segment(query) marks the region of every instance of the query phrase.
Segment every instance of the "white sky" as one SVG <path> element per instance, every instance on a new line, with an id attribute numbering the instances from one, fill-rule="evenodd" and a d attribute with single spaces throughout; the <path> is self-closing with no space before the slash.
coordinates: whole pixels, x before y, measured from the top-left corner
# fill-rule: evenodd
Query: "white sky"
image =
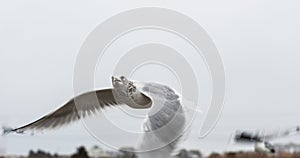
<path id="1" fill-rule="evenodd" d="M 292 127 L 299 124 L 300 117 L 299 113 L 300 65 L 299 45 L 300 33 L 299 28 L 300 2 L 296 0 L 281 1 L 271 0 L 261 1 L 257 0 L 241 1 L 236 0 L 220 1 L 185 1 L 175 0 L 171 1 L 153 0 L 142 1 L 138 0 L 120 1 L 115 0 L 99 1 L 41 1 L 35 0 L 21 1 L 13 0 L 9 1 L 0 1 L 0 105 L 0 125 L 18 126 L 31 121 L 55 109 L 71 97 L 73 93 L 72 85 L 74 65 L 79 48 L 87 35 L 99 24 L 113 15 L 129 9 L 148 6 L 154 6 L 172 9 L 182 13 L 194 19 L 208 32 L 215 43 L 222 57 L 226 73 L 226 101 L 223 113 L 217 126 L 211 134 L 205 139 L 197 139 L 197 128 L 193 130 L 191 135 L 183 145 L 188 148 L 199 149 L 204 152 L 228 150 L 246 148 L 228 143 L 230 135 L 235 129 L 260 129 L 271 130 Z M 6 137 L 0 137 L 0 151 L 9 154 L 26 154 L 31 149 L 41 149 L 53 152 L 64 153 L 71 153 L 80 145 L 91 146 L 97 144 L 101 146 L 84 128 L 82 124 L 78 123 L 59 130 L 33 136 L 21 135 L 10 135 Z M 300 136 L 291 138 L 281 139 L 275 142 L 300 142 Z M 108 81 L 106 86 L 109 86 L 109 76 L 103 79 Z M 133 143 L 124 139 L 123 144 Z"/>

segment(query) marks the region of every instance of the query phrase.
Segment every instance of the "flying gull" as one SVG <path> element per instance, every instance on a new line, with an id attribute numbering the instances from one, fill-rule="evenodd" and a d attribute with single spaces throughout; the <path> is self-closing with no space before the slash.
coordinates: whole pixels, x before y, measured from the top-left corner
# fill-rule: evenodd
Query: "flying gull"
<path id="1" fill-rule="evenodd" d="M 177 144 L 181 139 L 186 128 L 186 119 L 179 95 L 171 88 L 167 86 L 155 83 L 144 83 L 136 81 L 131 81 L 123 76 L 119 77 L 112 77 L 112 82 L 113 88 L 97 90 L 85 93 L 75 97 L 53 112 L 33 122 L 17 128 L 3 128 L 3 134 L 7 134 L 13 132 L 18 133 L 22 133 L 29 130 L 36 130 L 55 129 L 96 113 L 101 109 L 111 106 L 126 105 L 135 109 L 145 109 L 150 108 L 150 109 L 143 125 L 144 134 L 141 137 L 136 147 L 137 151 L 142 151 L 137 153 L 138 157 L 143 158 L 148 158 L 152 157 L 161 158 L 167 158 L 172 157 Z M 92 98 L 97 98 L 96 100 Z"/>
<path id="2" fill-rule="evenodd" d="M 274 139 L 284 137 L 290 136 L 294 135 L 299 134 L 300 130 L 300 126 L 283 131 L 274 133 L 273 134 L 263 135 L 259 133 L 254 133 L 247 131 L 237 131 L 235 135 L 234 140 L 237 143 L 254 143 L 254 146 L 255 152 L 262 153 L 274 153 L 276 152 L 274 146 L 270 143 L 269 142 Z"/>

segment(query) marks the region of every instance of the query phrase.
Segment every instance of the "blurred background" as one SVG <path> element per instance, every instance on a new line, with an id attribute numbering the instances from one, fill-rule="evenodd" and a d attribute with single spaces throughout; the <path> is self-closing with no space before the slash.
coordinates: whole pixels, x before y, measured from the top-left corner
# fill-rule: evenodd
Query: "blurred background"
<path id="1" fill-rule="evenodd" d="M 181 148 L 196 149 L 204 153 L 246 150 L 253 150 L 253 146 L 236 144 L 231 141 L 232 134 L 236 130 L 262 130 L 266 132 L 271 132 L 296 126 L 300 124 L 299 106 L 300 76 L 300 56 L 299 51 L 300 33 L 299 28 L 300 2 L 296 0 L 280 1 L 272 0 L 258 1 L 260 0 L 244 1 L 231 0 L 225 1 L 170 1 L 152 0 L 140 1 L 136 0 L 122 1 L 113 0 L 107 1 L 62 1 L 12 0 L 10 1 L 0 1 L 0 106 L 0 125 L 16 127 L 34 120 L 57 108 L 73 96 L 73 78 L 74 64 L 81 45 L 90 32 L 99 24 L 114 15 L 127 10 L 148 6 L 172 9 L 190 17 L 200 24 L 209 34 L 218 49 L 224 63 L 226 78 L 226 98 L 223 112 L 218 123 L 212 132 L 205 138 L 198 138 L 200 124 L 196 122 Z M 45 131 L 41 134 L 10 135 L 0 138 L 0 155 L 27 155 L 29 150 L 43 149 L 47 151 L 64 155 L 73 153 L 79 146 L 83 145 L 90 149 L 95 145 L 106 150 L 113 150 L 93 138 L 81 123 L 75 123 L 69 126 L 53 131 Z M 110 87 L 110 76 L 98 76 L 96 71 L 96 87 Z M 300 136 L 294 136 L 286 138 L 278 139 L 272 142 L 276 144 L 300 143 Z M 151 33 L 133 34 L 129 37 L 124 37 L 123 42 L 128 42 L 127 38 L 138 41 L 135 37 L 143 35 L 146 39 Z M 133 142 L 119 137 L 116 141 L 125 146 L 134 146 Z M 165 71 L 152 65 L 148 70 L 162 74 L 168 75 Z M 203 92 L 207 100 L 210 87 L 205 87 L 206 81 L 202 80 Z M 116 139 L 114 133 L 108 130 L 104 130 L 112 139 Z M 118 121 L 118 113 L 110 112 L 112 117 Z M 121 123 L 130 126 L 130 122 L 120 118 Z M 137 78 L 144 75 L 137 73 Z M 200 66 L 204 62 L 199 60 Z M 201 115 L 197 120 L 201 122 Z M 203 107 L 204 111 L 208 107 Z"/>

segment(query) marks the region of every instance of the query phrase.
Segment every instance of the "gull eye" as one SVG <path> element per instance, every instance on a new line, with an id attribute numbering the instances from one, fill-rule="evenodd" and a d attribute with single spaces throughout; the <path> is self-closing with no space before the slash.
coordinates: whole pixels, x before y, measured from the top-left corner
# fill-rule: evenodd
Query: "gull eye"
<path id="1" fill-rule="evenodd" d="M 120 77 L 121 80 L 125 80 L 125 77 L 123 76 Z"/>

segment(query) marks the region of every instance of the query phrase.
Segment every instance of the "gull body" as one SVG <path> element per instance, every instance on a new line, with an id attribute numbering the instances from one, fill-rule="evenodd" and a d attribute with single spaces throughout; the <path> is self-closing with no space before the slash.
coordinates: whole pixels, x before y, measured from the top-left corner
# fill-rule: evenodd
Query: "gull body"
<path id="1" fill-rule="evenodd" d="M 260 153 L 275 153 L 275 149 L 274 146 L 267 142 L 259 141 L 261 142 L 256 142 L 254 146 L 254 148 L 255 152 Z"/>

